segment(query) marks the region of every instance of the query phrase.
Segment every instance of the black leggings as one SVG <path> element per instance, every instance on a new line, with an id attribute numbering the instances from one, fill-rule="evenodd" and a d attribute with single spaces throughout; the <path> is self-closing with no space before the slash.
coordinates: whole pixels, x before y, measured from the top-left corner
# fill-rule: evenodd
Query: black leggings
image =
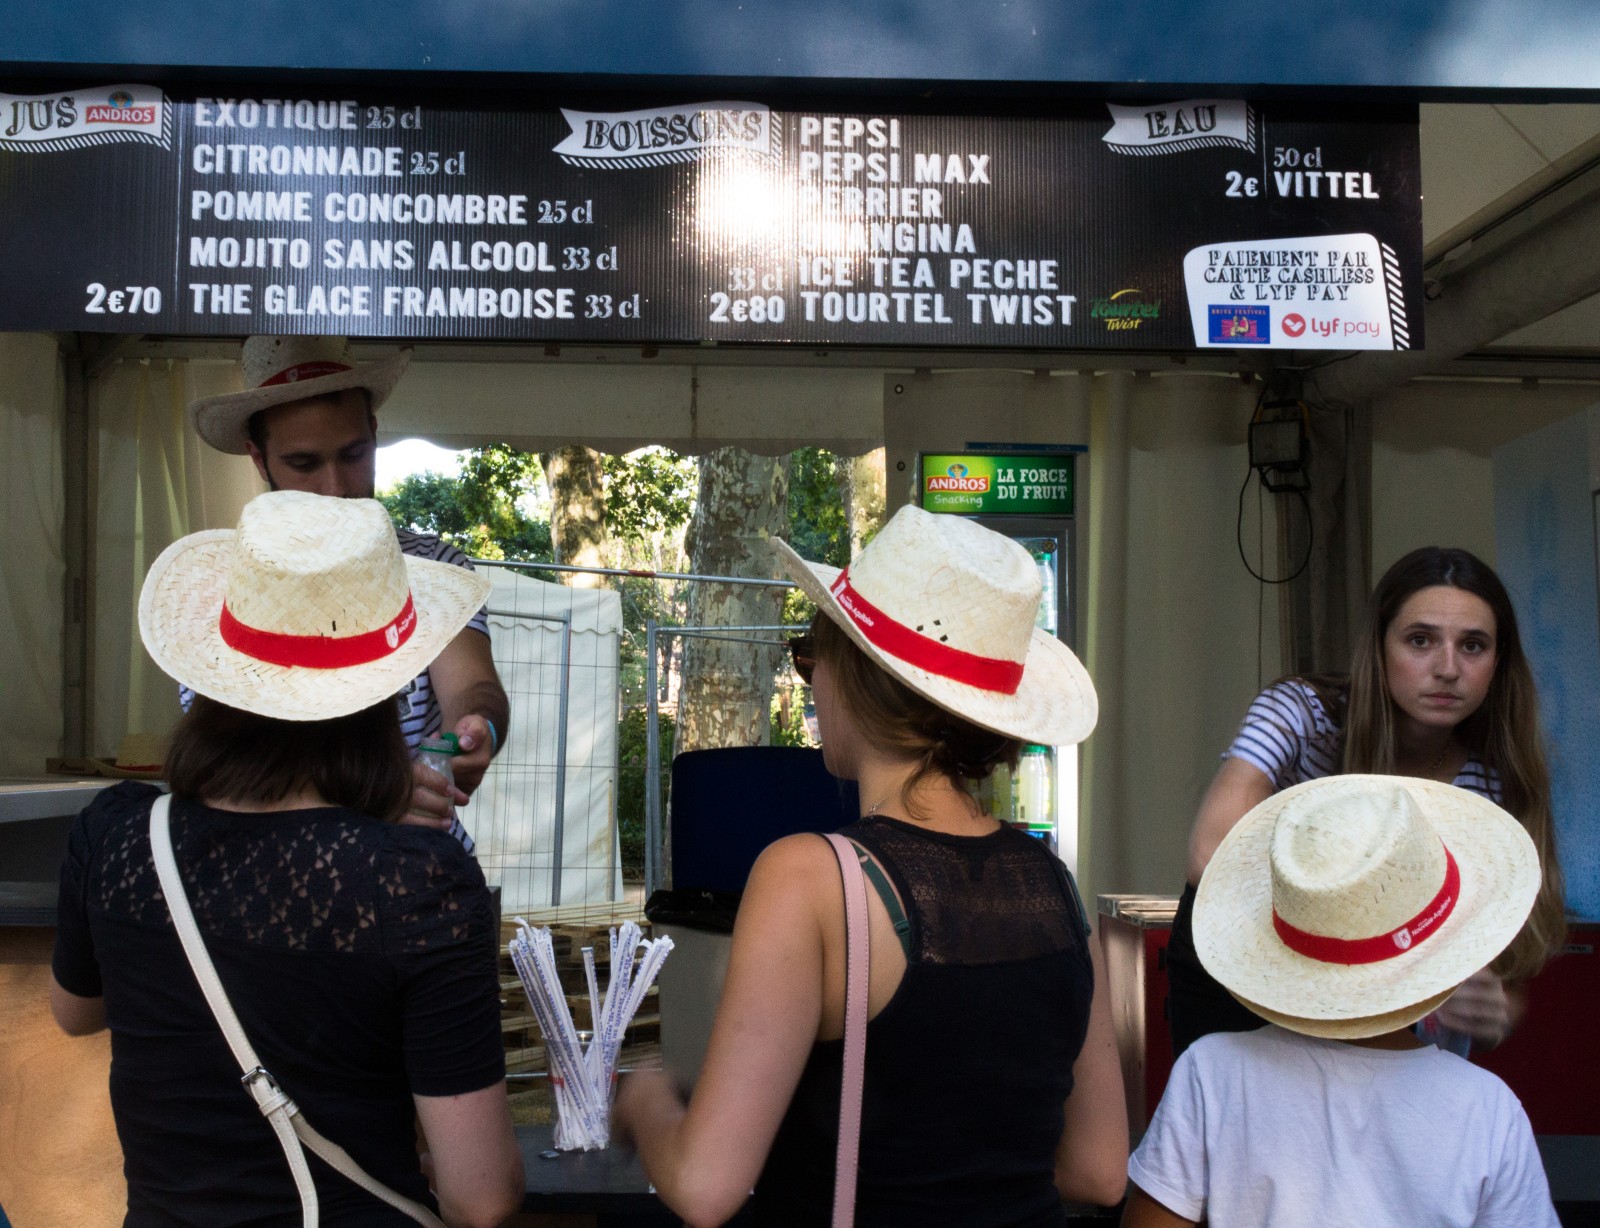
<path id="1" fill-rule="evenodd" d="M 1254 1030 L 1264 1025 L 1264 1020 L 1247 1009 L 1207 972 L 1197 956 L 1193 934 L 1193 910 L 1196 888 L 1186 884 L 1175 916 L 1166 955 L 1171 1033 L 1175 1060 L 1191 1044 L 1202 1036 L 1215 1032 L 1240 1032 Z"/>

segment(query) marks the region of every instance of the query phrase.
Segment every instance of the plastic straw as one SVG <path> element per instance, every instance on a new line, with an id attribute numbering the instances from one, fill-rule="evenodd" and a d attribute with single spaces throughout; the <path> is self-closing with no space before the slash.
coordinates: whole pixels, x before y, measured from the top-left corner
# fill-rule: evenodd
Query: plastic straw
<path id="1" fill-rule="evenodd" d="M 518 932 L 507 947 L 544 1037 L 556 1108 L 555 1146 L 562 1150 L 603 1148 L 608 1145 L 610 1101 L 622 1039 L 673 945 L 669 937 L 644 940 L 638 926 L 630 921 L 609 932 L 610 968 L 603 996 L 599 991 L 593 947 L 582 948 L 591 1015 L 591 1037 L 587 1046 L 582 1044 L 561 985 L 550 930 L 533 928 L 518 917 Z"/>

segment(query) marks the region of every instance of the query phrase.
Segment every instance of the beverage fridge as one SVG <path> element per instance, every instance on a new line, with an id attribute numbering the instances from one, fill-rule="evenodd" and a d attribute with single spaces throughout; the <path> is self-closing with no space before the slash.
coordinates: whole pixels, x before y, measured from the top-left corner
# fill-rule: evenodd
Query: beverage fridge
<path id="1" fill-rule="evenodd" d="M 929 512 L 965 516 L 1014 540 L 1027 549 L 1039 570 L 1043 591 L 1036 624 L 1077 651 L 1078 540 L 1077 468 L 1081 449 L 1059 451 L 927 453 L 919 456 L 918 503 Z M 1046 840 L 1073 872 L 1077 872 L 1079 748 L 1025 746 L 1015 772 L 999 771 L 979 795 L 992 814 Z"/>

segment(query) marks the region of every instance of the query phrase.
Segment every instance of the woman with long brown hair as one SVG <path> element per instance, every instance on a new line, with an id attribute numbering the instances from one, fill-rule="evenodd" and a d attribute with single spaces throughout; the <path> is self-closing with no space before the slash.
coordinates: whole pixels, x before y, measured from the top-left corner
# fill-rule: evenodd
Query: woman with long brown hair
<path id="1" fill-rule="evenodd" d="M 1247 811 L 1284 787 L 1340 772 L 1405 775 L 1455 784 L 1486 796 L 1517 817 L 1532 838 L 1543 868 L 1543 886 L 1520 936 L 1487 968 L 1471 979 L 1424 1024 L 1424 1032 L 1464 1049 L 1463 1036 L 1479 1046 L 1497 1045 L 1517 1023 L 1526 1002 L 1520 988 L 1559 947 L 1564 932 L 1562 878 L 1555 848 L 1549 777 L 1539 728 L 1536 691 L 1508 593 L 1493 570 L 1466 550 L 1427 546 L 1411 552 L 1390 567 L 1372 593 L 1348 678 L 1287 678 L 1271 685 L 1254 701 L 1200 807 L 1190 838 L 1187 888 L 1180 906 L 1168 957 L 1174 1042 L 1178 1052 L 1209 1031 L 1250 1029 L 1261 1024 L 1211 979 L 1194 954 L 1190 921 L 1194 891 L 1217 845 Z"/>

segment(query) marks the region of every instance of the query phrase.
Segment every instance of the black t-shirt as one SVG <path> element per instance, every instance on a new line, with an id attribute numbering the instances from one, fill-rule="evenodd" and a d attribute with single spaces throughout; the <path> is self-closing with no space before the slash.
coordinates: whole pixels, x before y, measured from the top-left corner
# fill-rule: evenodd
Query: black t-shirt
<path id="1" fill-rule="evenodd" d="M 218 811 L 179 797 L 171 809 L 176 860 L 205 943 L 241 1023 L 264 1064 L 317 1130 L 346 1149 L 369 1174 L 406 1196 L 433 1205 L 416 1157 L 413 1094 L 440 1096 L 477 1091 L 503 1079 L 495 916 L 480 869 L 453 838 L 430 830 L 385 824 L 347 809 L 330 807 L 264 814 Z M 112 1041 L 111 1096 L 129 1188 L 127 1227 L 299 1225 L 300 1204 L 276 1136 L 240 1083 L 240 1073 L 182 953 L 151 858 L 147 817 L 157 789 L 125 782 L 106 790 L 76 819 L 62 869 L 54 975 L 69 993 L 104 997 Z M 312 1157 L 323 1224 L 407 1225 L 411 1222 Z"/>
<path id="2" fill-rule="evenodd" d="M 873 854 L 899 890 L 911 928 L 907 970 L 895 993 L 867 1028 L 856 1218 L 860 1225 L 1040 1226 L 1066 1223 L 1052 1174 L 1075 1062 L 1086 1035 L 1093 980 L 1080 901 L 1063 865 L 1037 839 L 1009 828 L 976 838 L 945 835 L 892 819 L 870 818 L 841 830 Z M 755 1190 L 751 1218 L 762 1225 L 827 1225 L 831 1208 L 839 1118 L 843 1041 L 815 1044 Z"/>

